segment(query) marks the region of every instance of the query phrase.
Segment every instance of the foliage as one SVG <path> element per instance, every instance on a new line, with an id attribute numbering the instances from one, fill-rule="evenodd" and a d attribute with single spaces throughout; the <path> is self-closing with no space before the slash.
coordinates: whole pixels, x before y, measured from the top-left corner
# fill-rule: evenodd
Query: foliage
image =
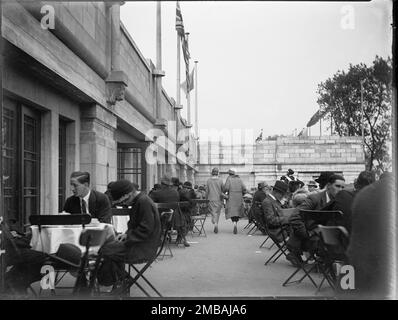
<path id="1" fill-rule="evenodd" d="M 318 85 L 318 103 L 322 111 L 326 113 L 324 118 L 332 120 L 332 128 L 335 133 L 341 136 L 362 136 L 361 90 L 361 80 L 363 84 L 363 115 L 365 154 L 366 166 L 368 170 L 384 171 L 390 169 L 391 161 L 389 154 L 388 146 L 391 141 L 392 72 L 392 62 L 390 57 L 386 60 L 377 56 L 370 67 L 362 63 L 355 65 L 350 64 L 348 71 L 339 71 L 332 77 L 323 82 Z"/>

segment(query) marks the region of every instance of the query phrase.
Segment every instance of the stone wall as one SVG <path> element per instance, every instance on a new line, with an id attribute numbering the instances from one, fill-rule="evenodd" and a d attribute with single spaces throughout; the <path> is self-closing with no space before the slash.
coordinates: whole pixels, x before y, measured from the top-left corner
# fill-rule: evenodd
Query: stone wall
<path id="1" fill-rule="evenodd" d="M 197 183 L 202 184 L 206 181 L 213 167 L 219 167 L 221 174 L 226 174 L 230 167 L 235 167 L 249 189 L 255 187 L 258 182 L 264 180 L 272 184 L 291 168 L 296 172 L 295 176 L 305 182 L 314 179 L 323 171 L 332 171 L 343 174 L 347 183 L 352 183 L 360 171 L 365 170 L 364 157 L 360 137 L 354 137 L 321 136 L 323 137 L 296 137 L 282 138 L 272 141 L 263 141 L 254 145 L 246 145 L 224 146 L 217 143 L 201 143 L 200 148 L 200 161 L 196 178 Z"/>

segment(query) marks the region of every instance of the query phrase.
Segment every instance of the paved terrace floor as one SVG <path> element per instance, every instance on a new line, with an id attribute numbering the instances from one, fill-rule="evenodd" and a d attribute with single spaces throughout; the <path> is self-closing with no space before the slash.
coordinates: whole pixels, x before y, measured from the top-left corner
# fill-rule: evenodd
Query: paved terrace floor
<path id="1" fill-rule="evenodd" d="M 223 212 L 220 218 L 218 235 L 213 233 L 213 226 L 208 216 L 205 226 L 207 237 L 187 236 L 191 246 L 188 248 L 172 245 L 173 257 L 166 257 L 162 260 L 156 261 L 146 273 L 147 277 L 160 292 L 163 296 L 172 298 L 179 297 L 189 298 L 194 297 L 225 297 L 229 298 L 250 297 L 262 297 L 266 298 L 279 297 L 312 297 L 321 298 L 333 295 L 331 289 L 325 286 L 317 295 L 315 288 L 307 278 L 300 284 L 293 284 L 286 287 L 282 286 L 283 281 L 295 270 L 283 256 L 275 263 L 264 266 L 265 260 L 276 251 L 275 247 L 270 250 L 265 248 L 258 248 L 266 237 L 258 233 L 248 237 L 248 229 L 243 229 L 248 220 L 241 220 L 238 224 L 238 235 L 232 232 L 233 226 L 230 220 L 226 221 Z M 143 293 L 135 286 L 131 290 L 131 297 L 146 297 Z M 73 286 L 75 278 L 68 276 L 61 285 Z M 71 290 L 57 290 L 57 296 L 64 298 L 70 294 Z M 313 278 L 318 284 L 321 280 L 320 275 L 314 273 Z M 33 287 L 38 290 L 37 282 Z M 44 291 L 42 296 L 49 296 Z"/>

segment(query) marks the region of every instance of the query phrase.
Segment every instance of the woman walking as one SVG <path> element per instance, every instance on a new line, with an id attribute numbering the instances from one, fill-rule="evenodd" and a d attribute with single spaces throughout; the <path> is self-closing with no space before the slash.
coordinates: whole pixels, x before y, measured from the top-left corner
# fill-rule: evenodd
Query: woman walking
<path id="1" fill-rule="evenodd" d="M 246 192 L 246 188 L 243 182 L 240 177 L 236 174 L 236 170 L 232 168 L 228 171 L 229 175 L 225 183 L 224 188 L 224 192 L 228 194 L 228 198 L 226 204 L 226 219 L 231 219 L 234 225 L 233 232 L 235 234 L 237 234 L 237 223 L 242 216 L 243 218 L 243 208 L 244 210 L 243 201 L 243 196 Z"/>

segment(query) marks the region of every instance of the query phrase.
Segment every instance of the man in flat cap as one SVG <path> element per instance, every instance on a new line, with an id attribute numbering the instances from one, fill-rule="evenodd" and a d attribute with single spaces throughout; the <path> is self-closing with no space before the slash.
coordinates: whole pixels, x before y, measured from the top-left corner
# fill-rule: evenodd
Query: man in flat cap
<path id="1" fill-rule="evenodd" d="M 111 204 L 108 197 L 104 194 L 90 188 L 90 173 L 77 171 L 71 174 L 70 180 L 71 190 L 74 195 L 67 199 L 64 205 L 63 211 L 72 214 L 89 214 L 93 217 L 104 223 L 111 223 L 111 219 L 112 215 L 111 210 Z"/>
<path id="2" fill-rule="evenodd" d="M 127 206 L 131 206 L 130 213 L 130 219 L 128 223 L 128 229 L 125 233 L 118 236 L 116 240 L 109 241 L 100 249 L 104 260 L 103 264 L 99 271 L 98 276 L 100 284 L 108 286 L 114 284 L 125 275 L 123 272 L 125 262 L 136 263 L 143 263 L 155 257 L 160 243 L 161 230 L 160 217 L 159 213 L 155 204 L 147 195 L 138 191 L 138 185 L 126 180 L 119 180 L 110 185 L 110 192 L 114 200 L 119 203 Z"/>

